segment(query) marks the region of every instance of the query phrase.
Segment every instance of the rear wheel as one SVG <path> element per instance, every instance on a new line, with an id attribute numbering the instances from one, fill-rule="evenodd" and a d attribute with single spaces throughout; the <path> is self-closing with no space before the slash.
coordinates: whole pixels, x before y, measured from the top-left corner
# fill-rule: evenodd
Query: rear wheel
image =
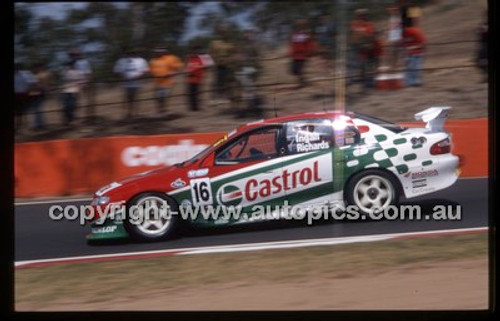
<path id="1" fill-rule="evenodd" d="M 380 213 L 392 205 L 396 204 L 399 198 L 399 194 L 397 188 L 397 183 L 393 177 L 386 173 L 376 170 L 368 170 L 357 174 L 347 183 L 345 194 L 345 198 L 348 205 L 353 205 L 357 206 L 361 214 Z"/>
<path id="2" fill-rule="evenodd" d="M 169 239 L 175 237 L 179 224 L 177 215 L 172 215 L 173 211 L 177 212 L 177 205 L 173 199 L 161 193 L 144 193 L 138 195 L 131 200 L 130 203 L 128 216 L 124 223 L 126 229 L 133 239 L 143 241 L 155 241 Z"/>

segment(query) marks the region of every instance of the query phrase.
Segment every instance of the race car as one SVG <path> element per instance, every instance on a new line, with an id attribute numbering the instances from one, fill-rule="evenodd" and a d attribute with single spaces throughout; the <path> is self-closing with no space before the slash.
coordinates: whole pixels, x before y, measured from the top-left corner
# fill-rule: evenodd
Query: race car
<path id="1" fill-rule="evenodd" d="M 313 206 L 323 204 L 356 205 L 361 213 L 379 211 L 397 203 L 402 195 L 408 199 L 447 188 L 455 182 L 460 174 L 458 156 L 451 154 L 452 138 L 443 128 L 450 107 L 431 107 L 415 115 L 416 119 L 426 123 L 425 128 L 407 128 L 369 116 L 353 112 L 330 111 L 305 113 L 256 121 L 241 126 L 223 137 L 190 159 L 171 166 L 135 175 L 107 185 L 96 192 L 92 201 L 94 215 L 90 223 L 91 232 L 87 237 L 88 241 L 122 238 L 151 241 L 168 239 L 177 235 L 181 225 L 216 226 L 255 221 L 247 213 L 256 206 L 279 206 L 285 203 L 289 205 Z M 183 210 L 210 207 L 225 208 L 238 207 L 244 215 L 227 217 L 195 215 L 189 217 L 178 215 Z M 111 205 L 121 205 L 127 209 L 143 210 L 143 221 L 132 222 L 132 216 L 108 215 Z M 152 217 L 145 215 L 153 205 L 171 214 Z"/>

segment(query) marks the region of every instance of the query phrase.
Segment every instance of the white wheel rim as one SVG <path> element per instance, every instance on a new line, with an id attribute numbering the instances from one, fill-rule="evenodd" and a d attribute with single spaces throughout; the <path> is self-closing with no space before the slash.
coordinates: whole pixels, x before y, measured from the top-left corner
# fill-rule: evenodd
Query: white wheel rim
<path id="1" fill-rule="evenodd" d="M 168 203 L 163 199 L 156 196 L 149 196 L 141 199 L 139 201 L 136 205 L 137 209 L 141 209 L 144 215 L 139 224 L 136 225 L 137 229 L 143 233 L 149 235 L 162 235 L 169 226 L 171 222 L 170 215 L 159 215 L 162 214 L 170 214 L 168 209 L 163 208 Z"/>
<path id="2" fill-rule="evenodd" d="M 354 189 L 354 201 L 356 206 L 364 212 L 371 213 L 378 209 L 379 211 L 387 208 L 391 204 L 394 197 L 394 193 L 392 185 L 386 178 L 376 175 L 368 175 L 358 181 Z"/>

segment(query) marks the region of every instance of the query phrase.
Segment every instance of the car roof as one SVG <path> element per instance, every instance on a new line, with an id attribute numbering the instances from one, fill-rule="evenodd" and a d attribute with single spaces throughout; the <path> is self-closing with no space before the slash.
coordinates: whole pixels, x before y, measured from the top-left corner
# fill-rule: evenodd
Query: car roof
<path id="1" fill-rule="evenodd" d="M 247 123 L 238 127 L 236 132 L 241 132 L 250 129 L 264 125 L 280 124 L 296 120 L 307 119 L 322 118 L 326 118 L 333 119 L 341 115 L 352 117 L 352 113 L 335 110 L 326 110 L 328 111 L 311 112 L 295 114 L 259 120 Z"/>

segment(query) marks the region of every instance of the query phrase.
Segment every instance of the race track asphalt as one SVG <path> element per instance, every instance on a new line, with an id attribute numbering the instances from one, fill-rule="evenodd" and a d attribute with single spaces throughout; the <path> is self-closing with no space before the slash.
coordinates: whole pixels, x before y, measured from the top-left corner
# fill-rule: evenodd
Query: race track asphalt
<path id="1" fill-rule="evenodd" d="M 249 224 L 235 227 L 188 231 L 183 237 L 169 241 L 153 243 L 132 243 L 127 241 L 114 244 L 87 245 L 85 235 L 89 232 L 89 228 L 70 221 L 53 221 L 49 218 L 48 210 L 51 205 L 58 204 L 67 205 L 72 204 L 79 205 L 89 203 L 81 201 L 59 203 L 55 200 L 53 203 L 24 205 L 16 204 L 15 211 L 15 261 L 89 255 L 167 249 L 248 243 L 324 238 L 435 230 L 479 227 L 488 226 L 488 180 L 484 178 L 461 179 L 448 189 L 407 201 L 404 203 L 421 205 L 424 213 L 429 213 L 436 204 L 462 205 L 461 221 L 436 221 L 432 220 L 404 221 L 325 222 L 318 223 L 313 226 L 307 226 L 303 223 L 287 221 Z"/>

